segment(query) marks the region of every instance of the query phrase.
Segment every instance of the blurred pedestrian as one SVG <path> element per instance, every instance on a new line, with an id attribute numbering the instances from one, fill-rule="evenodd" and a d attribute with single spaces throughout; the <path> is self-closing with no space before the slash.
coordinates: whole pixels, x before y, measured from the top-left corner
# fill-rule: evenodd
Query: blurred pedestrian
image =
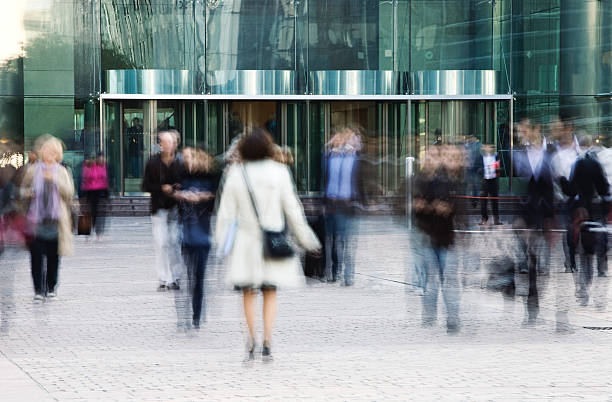
<path id="1" fill-rule="evenodd" d="M 38 154 L 35 150 L 31 150 L 27 152 L 27 162 L 23 165 L 18 168 L 13 178 L 14 185 L 17 187 L 20 187 L 26 172 L 30 167 L 32 165 L 37 162 L 38 158 Z"/>
<path id="2" fill-rule="evenodd" d="M 358 133 L 353 129 L 345 127 L 336 131 L 327 145 L 325 160 L 326 185 L 325 190 L 325 208 L 327 237 L 326 242 L 327 261 L 331 263 L 331 282 L 336 282 L 341 271 L 343 272 L 345 286 L 352 286 L 354 282 L 354 251 L 351 243 L 355 228 L 355 203 L 361 199 L 360 184 L 360 163 L 361 139 Z"/>
<path id="3" fill-rule="evenodd" d="M 521 197 L 522 216 L 514 224 L 522 254 L 519 258 L 519 273 L 528 274 L 529 286 L 527 298 L 527 325 L 534 325 L 539 312 L 539 303 L 540 295 L 546 287 L 547 279 L 538 280 L 538 275 L 548 276 L 550 272 L 550 255 L 552 243 L 552 228 L 554 216 L 554 198 L 553 175 L 551 164 L 552 155 L 547 146 L 546 141 L 541 134 L 541 125 L 532 123 L 529 119 L 524 119 L 519 126 L 523 135 L 524 149 L 516 150 L 514 156 L 515 176 L 524 184 L 524 192 Z"/>
<path id="4" fill-rule="evenodd" d="M 459 161 L 462 158 L 448 157 L 455 154 L 450 146 L 430 147 L 425 156 L 423 166 L 415 182 L 415 193 L 413 206 L 416 220 L 416 224 L 421 242 L 420 269 L 424 271 L 426 284 L 422 304 L 422 326 L 433 326 L 437 319 L 437 305 L 440 291 L 446 304 L 447 319 L 446 325 L 448 334 L 453 334 L 459 332 L 459 286 L 457 274 L 457 256 L 455 248 L 455 237 L 454 228 L 456 187 L 458 182 L 457 174 L 463 167 Z"/>
<path id="5" fill-rule="evenodd" d="M 155 249 L 156 265 L 159 283 L 158 291 L 173 290 L 180 290 L 179 279 L 182 274 L 182 263 L 180 253 L 178 217 L 177 201 L 173 196 L 179 181 L 182 167 L 177 158 L 176 152 L 179 134 L 175 130 L 161 131 L 158 135 L 160 152 L 150 158 L 146 165 L 142 185 L 142 190 L 151 193 L 151 219 Z"/>
<path id="6" fill-rule="evenodd" d="M 0 168 L 0 254 L 4 251 L 4 247 L 10 224 L 11 218 L 15 207 L 14 203 L 15 193 L 15 187 L 13 179 L 17 170 L 12 165 L 8 164 Z"/>
<path id="7" fill-rule="evenodd" d="M 485 225 L 488 221 L 488 213 L 487 206 L 489 197 L 491 201 L 494 220 L 494 225 L 502 225 L 499 216 L 498 200 L 499 192 L 498 171 L 500 167 L 500 162 L 499 155 L 495 152 L 494 145 L 488 144 L 482 145 L 482 154 L 476 161 L 477 170 L 481 178 L 481 219 L 480 225 Z"/>
<path id="8" fill-rule="evenodd" d="M 467 139 L 465 146 L 466 150 L 467 163 L 466 166 L 466 182 L 469 196 L 472 196 L 472 207 L 476 207 L 477 203 L 477 198 L 479 195 L 482 182 L 479 172 L 480 159 L 482 158 L 481 151 L 481 144 L 478 138 L 471 134 Z"/>
<path id="9" fill-rule="evenodd" d="M 245 319 L 249 330 L 248 358 L 253 360 L 256 346 L 255 309 L 257 291 L 263 292 L 263 305 L 264 335 L 262 353 L 263 359 L 270 359 L 272 331 L 276 315 L 276 288 L 302 285 L 304 280 L 298 257 L 294 255 L 286 258 L 274 258 L 264 254 L 264 240 L 268 238 L 263 231 L 274 231 L 278 233 L 287 229 L 302 247 L 308 250 L 318 250 L 320 245 L 315 235 L 308 226 L 289 171 L 286 166 L 274 161 L 274 144 L 269 134 L 263 128 L 256 128 L 243 136 L 238 146 L 242 163 L 231 165 L 228 169 L 219 206 L 216 230 L 216 242 L 223 245 L 229 232 L 235 223 L 237 226 L 233 246 L 228 257 L 228 282 L 243 293 Z"/>
<path id="10" fill-rule="evenodd" d="M 274 149 L 274 155 L 273 160 L 286 165 L 290 168 L 294 165 L 294 159 L 292 151 L 289 147 L 281 147 L 275 144 Z"/>
<path id="11" fill-rule="evenodd" d="M 35 294 L 34 301 L 42 301 L 46 297 L 55 297 L 57 292 L 59 261 L 59 256 L 68 255 L 73 252 L 70 205 L 75 190 L 70 172 L 60 164 L 63 158 L 63 151 L 61 142 L 57 138 L 50 136 L 45 136 L 40 139 L 39 154 L 40 162 L 32 164 L 25 173 L 22 182 L 22 194 L 29 202 L 27 217 L 29 229 L 32 234 L 32 240 L 29 246 L 31 255 L 31 268 Z M 43 261 L 46 256 L 46 271 L 43 267 Z"/>
<path id="12" fill-rule="evenodd" d="M 590 223 L 601 226 L 606 224 L 610 202 L 610 187 L 605 173 L 593 148 L 592 137 L 584 134 L 580 140 L 580 147 L 583 152 L 574 164 L 569 180 L 561 177 L 561 185 L 565 193 L 572 201 L 571 215 L 574 223 L 573 238 L 574 246 L 581 246 L 581 258 L 576 295 L 582 305 L 587 305 L 589 300 L 589 288 L 593 279 L 592 255 L 597 255 L 597 267 L 598 277 L 605 278 L 607 274 L 607 232 L 593 232 L 585 231 L 585 223 Z M 602 199 L 598 204 L 594 202 L 595 195 Z M 583 240 L 578 244 L 578 238 Z"/>
<path id="13" fill-rule="evenodd" d="M 179 213 L 182 230 L 182 254 L 186 268 L 187 288 L 190 298 L 190 303 L 183 307 L 186 313 L 189 309 L 186 306 L 191 305 L 191 318 L 187 313 L 179 318 L 179 326 L 182 320 L 188 327 L 191 323 L 195 329 L 199 329 L 201 321 L 206 321 L 205 304 L 204 283 L 207 261 L 211 245 L 210 230 L 211 215 L 214 207 L 214 200 L 219 180 L 214 168 L 214 159 L 203 150 L 188 147 L 183 150 L 184 171 L 180 180 L 180 189 L 174 193 L 174 197 L 179 201 Z"/>
<path id="14" fill-rule="evenodd" d="M 557 149 L 555 153 L 552 157 L 551 164 L 555 185 L 554 189 L 555 199 L 560 202 L 563 207 L 563 215 L 565 219 L 565 225 L 566 233 L 563 239 L 563 249 L 565 257 L 564 267 L 567 273 L 576 271 L 576 266 L 575 253 L 573 237 L 573 231 L 572 212 L 574 200 L 571 199 L 564 193 L 559 184 L 561 177 L 569 181 L 572 168 L 579 155 L 578 144 L 573 135 L 572 126 L 569 121 L 562 121 L 556 120 L 551 125 L 552 129 L 556 135 L 557 139 Z"/>
<path id="15" fill-rule="evenodd" d="M 98 153 L 97 157 L 86 161 L 83 165 L 81 190 L 84 192 L 89 209 L 92 226 L 95 230 L 98 240 L 102 239 L 104 228 L 104 211 L 108 194 L 108 186 L 107 169 L 103 153 Z"/>

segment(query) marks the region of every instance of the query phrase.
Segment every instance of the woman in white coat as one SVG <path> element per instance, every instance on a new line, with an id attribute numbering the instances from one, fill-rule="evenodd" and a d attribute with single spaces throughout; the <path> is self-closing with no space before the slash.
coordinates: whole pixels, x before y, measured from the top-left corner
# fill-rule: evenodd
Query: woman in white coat
<path id="1" fill-rule="evenodd" d="M 228 256 L 228 283 L 243 292 L 244 312 L 250 336 L 248 345 L 249 359 L 254 359 L 255 339 L 255 303 L 258 290 L 262 290 L 264 301 L 263 307 L 264 335 L 262 354 L 263 359 L 271 359 L 270 344 L 273 326 L 276 314 L 276 288 L 301 286 L 305 281 L 297 255 L 282 259 L 265 259 L 263 252 L 262 227 L 268 230 L 280 231 L 286 226 L 288 231 L 301 247 L 309 251 L 318 251 L 321 246 L 317 238 L 308 225 L 303 212 L 302 206 L 296 194 L 290 172 L 286 166 L 273 160 L 274 154 L 274 144 L 270 136 L 264 129 L 256 128 L 241 138 L 238 148 L 241 162 L 231 165 L 226 173 L 217 216 L 216 235 L 217 244 L 222 246 L 229 238 L 228 234 L 235 225 L 235 234 L 231 251 Z M 259 222 L 250 198 L 246 180 L 250 185 L 259 216 Z"/>

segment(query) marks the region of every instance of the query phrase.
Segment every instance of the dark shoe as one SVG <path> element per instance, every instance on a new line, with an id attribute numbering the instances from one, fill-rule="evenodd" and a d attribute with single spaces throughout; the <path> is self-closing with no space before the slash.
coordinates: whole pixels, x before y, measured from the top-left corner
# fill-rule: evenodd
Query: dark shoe
<path id="1" fill-rule="evenodd" d="M 178 282 L 174 282 L 169 285 L 168 284 L 168 289 L 171 290 L 180 290 L 180 286 L 179 286 Z"/>
<path id="2" fill-rule="evenodd" d="M 589 298 L 587 295 L 583 295 L 577 299 L 578 302 L 580 306 L 584 307 L 588 306 L 589 302 Z"/>
<path id="3" fill-rule="evenodd" d="M 555 332 L 559 334 L 573 334 L 575 331 L 570 324 L 557 322 L 556 325 Z"/>
<path id="4" fill-rule="evenodd" d="M 494 225 L 502 225 L 503 223 L 498 219 L 497 218 L 494 222 Z"/>
<path id="5" fill-rule="evenodd" d="M 162 284 L 161 283 L 157 289 L 158 292 L 166 292 L 164 291 L 168 290 L 168 287 L 166 285 Z"/>
<path id="6" fill-rule="evenodd" d="M 456 323 L 447 323 L 447 334 L 451 335 L 458 334 L 459 332 L 459 325 Z"/>
<path id="7" fill-rule="evenodd" d="M 523 321 L 522 326 L 524 328 L 533 328 L 536 326 L 537 320 L 535 317 L 529 317 L 527 320 Z"/>
<path id="8" fill-rule="evenodd" d="M 262 359 L 264 362 L 268 361 L 266 362 L 272 361 L 271 349 L 270 346 L 269 342 L 265 341 L 264 341 L 262 349 Z"/>
<path id="9" fill-rule="evenodd" d="M 254 361 L 255 359 L 255 352 L 256 346 L 255 342 L 253 338 L 250 338 L 247 343 L 247 354 L 246 361 Z"/>
<path id="10" fill-rule="evenodd" d="M 434 319 L 422 319 L 421 323 L 421 327 L 426 328 L 431 328 L 435 326 L 436 324 L 436 320 Z"/>
<path id="11" fill-rule="evenodd" d="M 479 224 L 480 225 L 485 225 L 487 223 L 488 219 L 484 219 L 484 217 Z"/>
<path id="12" fill-rule="evenodd" d="M 192 323 L 194 329 L 199 330 L 200 328 L 200 320 L 194 319 Z"/>

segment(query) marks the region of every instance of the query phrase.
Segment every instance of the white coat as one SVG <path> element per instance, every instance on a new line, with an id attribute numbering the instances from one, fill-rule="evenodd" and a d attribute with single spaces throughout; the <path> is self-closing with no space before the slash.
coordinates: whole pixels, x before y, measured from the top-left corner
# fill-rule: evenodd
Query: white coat
<path id="1" fill-rule="evenodd" d="M 284 259 L 265 259 L 263 255 L 262 233 L 250 199 L 245 181 L 239 164 L 235 164 L 227 170 L 218 210 L 215 237 L 218 246 L 222 247 L 232 224 L 237 223 L 236 232 L 232 248 L 227 258 L 227 281 L 229 285 L 241 287 L 246 286 L 260 287 L 262 284 L 280 287 L 294 287 L 305 283 L 298 255 Z M 284 165 L 268 159 L 244 163 L 263 227 L 268 230 L 282 230 L 285 220 L 287 225 L 288 232 L 302 248 L 311 251 L 319 249 L 321 245 L 306 221 L 302 206 L 296 194 L 289 169 Z"/>

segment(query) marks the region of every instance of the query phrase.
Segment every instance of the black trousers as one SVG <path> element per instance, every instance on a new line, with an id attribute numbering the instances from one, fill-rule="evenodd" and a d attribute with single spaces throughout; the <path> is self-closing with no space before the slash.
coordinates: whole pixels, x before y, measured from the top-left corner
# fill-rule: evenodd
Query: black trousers
<path id="1" fill-rule="evenodd" d="M 188 275 L 189 285 L 189 290 L 192 300 L 192 306 L 193 320 L 200 321 L 203 309 L 204 295 L 204 282 L 206 267 L 210 246 L 191 246 L 183 245 L 182 252 Z"/>
<path id="2" fill-rule="evenodd" d="M 58 238 L 49 240 L 38 238 L 34 238 L 29 247 L 31 255 L 31 270 L 35 293 L 42 295 L 54 291 L 58 280 L 58 268 L 59 264 L 58 247 Z M 46 255 L 46 276 L 44 275 L 43 266 L 43 259 Z"/>
<path id="3" fill-rule="evenodd" d="M 483 179 L 482 184 L 482 197 L 498 197 L 499 189 L 498 178 L 493 179 Z M 488 219 L 487 203 L 488 199 L 485 198 L 481 199 L 481 215 L 484 221 Z M 491 201 L 494 219 L 499 220 L 498 200 L 493 198 Z"/>
<path id="4" fill-rule="evenodd" d="M 107 190 L 91 190 L 86 192 L 86 196 L 92 221 L 92 228 L 96 228 L 95 229 L 97 235 L 102 235 L 104 230 L 104 211 L 106 203 L 106 198 Z"/>

